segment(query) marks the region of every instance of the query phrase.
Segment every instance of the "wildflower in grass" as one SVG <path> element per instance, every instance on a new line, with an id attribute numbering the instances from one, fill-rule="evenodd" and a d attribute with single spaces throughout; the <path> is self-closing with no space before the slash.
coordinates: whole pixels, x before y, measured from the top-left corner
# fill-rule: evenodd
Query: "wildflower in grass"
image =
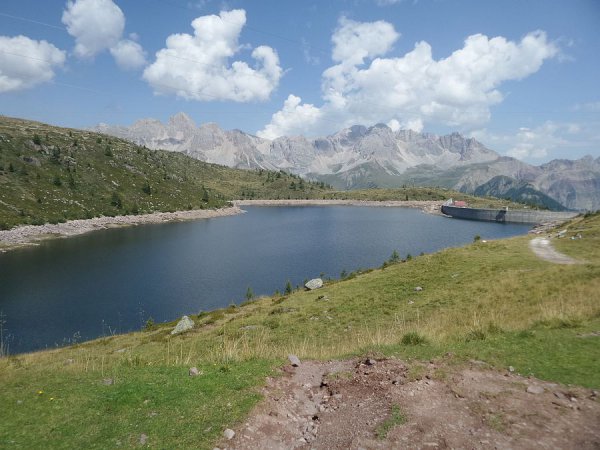
<path id="1" fill-rule="evenodd" d="M 42 395 L 44 392 L 42 390 L 38 390 L 37 393 L 38 395 Z"/>

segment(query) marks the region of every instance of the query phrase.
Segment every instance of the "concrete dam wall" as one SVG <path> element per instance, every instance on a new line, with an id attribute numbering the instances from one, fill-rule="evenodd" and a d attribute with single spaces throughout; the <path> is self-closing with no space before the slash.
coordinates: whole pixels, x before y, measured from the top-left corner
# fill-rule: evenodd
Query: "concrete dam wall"
<path id="1" fill-rule="evenodd" d="M 457 218 L 470 220 L 489 221 L 504 223 L 514 223 L 537 224 L 571 219 L 579 214 L 572 212 L 559 212 L 547 211 L 525 210 L 484 209 L 471 208 L 443 205 L 441 209 L 444 214 Z"/>

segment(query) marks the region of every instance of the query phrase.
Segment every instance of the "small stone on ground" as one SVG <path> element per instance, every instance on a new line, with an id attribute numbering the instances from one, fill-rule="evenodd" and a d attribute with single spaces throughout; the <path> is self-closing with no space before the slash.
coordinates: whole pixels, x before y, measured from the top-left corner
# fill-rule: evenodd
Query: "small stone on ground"
<path id="1" fill-rule="evenodd" d="M 231 440 L 235 435 L 235 432 L 231 429 L 225 429 L 223 435 L 227 440 Z"/>
<path id="2" fill-rule="evenodd" d="M 535 394 L 540 394 L 544 393 L 545 389 L 541 386 L 535 385 L 530 385 L 532 386 L 528 386 L 527 391 L 528 393 Z"/>

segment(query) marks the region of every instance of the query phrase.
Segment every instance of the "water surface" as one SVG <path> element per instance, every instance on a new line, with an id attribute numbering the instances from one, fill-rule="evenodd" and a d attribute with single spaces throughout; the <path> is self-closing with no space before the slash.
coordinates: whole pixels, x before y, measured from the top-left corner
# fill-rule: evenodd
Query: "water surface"
<path id="1" fill-rule="evenodd" d="M 39 246 L 0 254 L 0 309 L 5 319 L 4 332 L 10 335 L 10 352 L 15 353 L 59 345 L 75 338 L 81 340 L 138 329 L 151 317 L 156 321 L 173 320 L 184 314 L 193 314 L 243 301 L 247 288 L 251 287 L 256 295 L 271 294 L 278 288 L 282 292 L 288 279 L 295 285 L 301 285 L 304 279 L 320 276 L 338 278 L 341 272 L 378 266 L 396 249 L 402 257 L 432 252 L 443 248 L 472 242 L 476 234 L 488 240 L 526 233 L 529 227 L 525 225 L 464 221 L 426 214 L 416 209 L 398 208 L 336 206 L 306 206 L 302 207 L 245 207 L 247 214 L 188 222 L 151 225 L 99 231 L 76 237 L 46 241 Z"/>

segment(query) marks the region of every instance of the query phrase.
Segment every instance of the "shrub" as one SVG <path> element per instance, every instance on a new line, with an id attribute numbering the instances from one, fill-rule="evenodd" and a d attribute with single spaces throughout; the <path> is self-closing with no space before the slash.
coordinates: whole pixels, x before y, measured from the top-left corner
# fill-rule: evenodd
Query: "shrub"
<path id="1" fill-rule="evenodd" d="M 122 200 L 118 193 L 114 192 L 111 197 L 111 205 L 117 208 L 117 209 L 121 209 L 122 207 Z"/>
<path id="2" fill-rule="evenodd" d="M 421 345 L 427 343 L 427 341 L 425 337 L 418 333 L 414 331 L 413 332 L 409 332 L 407 333 L 403 336 L 401 341 L 403 345 Z"/>
<path id="3" fill-rule="evenodd" d="M 485 331 L 481 329 L 475 329 L 468 332 L 465 336 L 465 340 L 466 342 L 477 341 L 485 340 L 487 336 Z"/>
<path id="4" fill-rule="evenodd" d="M 147 331 L 153 330 L 155 327 L 155 323 L 152 317 L 149 317 L 144 326 L 144 330 Z"/>
<path id="5" fill-rule="evenodd" d="M 274 318 L 269 318 L 263 322 L 265 326 L 269 328 L 270 329 L 275 329 L 279 327 L 280 325 L 280 321 Z"/>

